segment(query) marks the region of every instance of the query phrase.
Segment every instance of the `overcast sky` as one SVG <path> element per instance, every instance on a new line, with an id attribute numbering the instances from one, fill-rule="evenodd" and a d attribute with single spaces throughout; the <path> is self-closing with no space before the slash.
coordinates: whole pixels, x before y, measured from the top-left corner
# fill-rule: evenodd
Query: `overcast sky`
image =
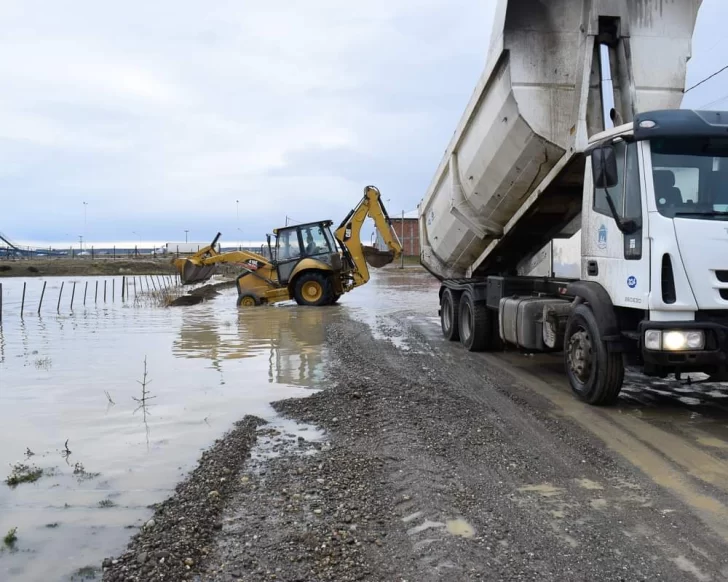
<path id="1" fill-rule="evenodd" d="M 226 241 L 259 239 L 289 216 L 296 221 L 342 218 L 370 183 L 381 188 L 391 214 L 414 209 L 424 193 L 485 64 L 493 0 L 374 0 L 358 3 L 329 0 L 251 2 L 247 1 L 131 0 L 120 2 L 4 0 L 0 6 L 0 77 L 0 231 L 17 241 L 94 240 L 183 240 L 187 228 L 190 240 L 205 241 L 221 230 Z M 697 28 L 688 86 L 728 63 L 724 24 L 728 21 L 728 1 L 704 0 Z M 728 106 L 728 71 L 688 95 L 686 106 Z"/>

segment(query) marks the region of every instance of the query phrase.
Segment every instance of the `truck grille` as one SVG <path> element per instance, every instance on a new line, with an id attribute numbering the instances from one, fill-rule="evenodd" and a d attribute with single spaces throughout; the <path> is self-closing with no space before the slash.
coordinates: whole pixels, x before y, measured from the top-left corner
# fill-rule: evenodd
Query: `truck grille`
<path id="1" fill-rule="evenodd" d="M 719 281 L 724 283 L 728 283 L 728 270 L 716 270 L 716 275 Z"/>
<path id="2" fill-rule="evenodd" d="M 720 295 L 722 299 L 728 301 L 728 289 L 720 289 Z"/>

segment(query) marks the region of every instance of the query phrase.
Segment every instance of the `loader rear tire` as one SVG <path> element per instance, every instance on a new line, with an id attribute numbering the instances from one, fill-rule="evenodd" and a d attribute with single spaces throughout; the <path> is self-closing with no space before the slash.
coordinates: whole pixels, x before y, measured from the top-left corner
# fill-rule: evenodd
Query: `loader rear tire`
<path id="1" fill-rule="evenodd" d="M 334 297 L 333 286 L 331 276 L 320 272 L 307 272 L 299 276 L 296 280 L 294 286 L 294 298 L 299 305 L 308 306 L 320 306 L 333 304 Z"/>

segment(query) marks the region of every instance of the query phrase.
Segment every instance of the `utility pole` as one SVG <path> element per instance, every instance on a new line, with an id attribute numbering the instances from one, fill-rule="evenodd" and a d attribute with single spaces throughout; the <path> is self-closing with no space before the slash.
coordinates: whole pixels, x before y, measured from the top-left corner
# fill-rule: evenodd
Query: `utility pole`
<path id="1" fill-rule="evenodd" d="M 81 252 L 83 249 L 83 235 L 79 235 L 79 245 Z"/>
<path id="2" fill-rule="evenodd" d="M 187 244 L 188 240 L 188 232 L 190 231 L 186 230 L 185 231 L 185 241 Z"/>
<path id="3" fill-rule="evenodd" d="M 400 268 L 403 269 L 404 267 L 404 256 L 405 252 L 404 245 L 405 236 L 404 231 L 404 210 L 402 210 L 401 219 L 401 230 L 402 238 L 401 242 L 402 246 L 402 251 L 400 255 Z"/>
<path id="4" fill-rule="evenodd" d="M 84 229 L 83 231 L 84 237 L 87 233 L 87 210 L 88 202 L 84 201 L 83 200 L 84 216 Z"/>

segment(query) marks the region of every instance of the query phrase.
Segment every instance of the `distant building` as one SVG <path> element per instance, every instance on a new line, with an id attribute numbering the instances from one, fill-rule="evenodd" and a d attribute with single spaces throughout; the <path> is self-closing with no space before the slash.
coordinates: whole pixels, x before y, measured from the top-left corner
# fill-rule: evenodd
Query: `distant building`
<path id="1" fill-rule="evenodd" d="M 401 214 L 397 216 L 390 215 L 393 230 L 397 234 L 403 249 L 404 256 L 420 256 L 420 250 L 418 211 L 416 210 L 405 213 L 403 219 Z M 376 248 L 380 250 L 386 250 L 387 248 L 380 234 L 377 231 Z"/>

